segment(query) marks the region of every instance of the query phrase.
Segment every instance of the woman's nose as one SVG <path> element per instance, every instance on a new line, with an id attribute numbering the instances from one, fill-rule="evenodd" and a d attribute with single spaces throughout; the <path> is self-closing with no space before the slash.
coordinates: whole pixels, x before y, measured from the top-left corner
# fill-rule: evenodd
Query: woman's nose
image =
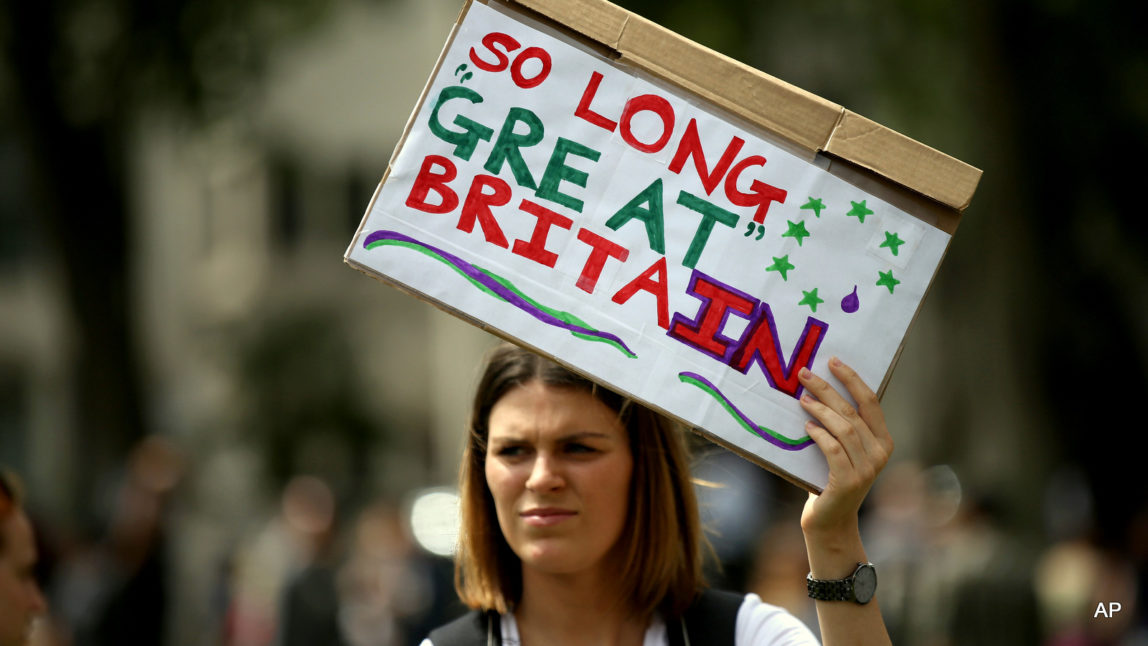
<path id="1" fill-rule="evenodd" d="M 534 460 L 531 472 L 526 483 L 527 489 L 534 492 L 553 491 L 563 486 L 564 481 L 552 457 L 540 453 Z"/>

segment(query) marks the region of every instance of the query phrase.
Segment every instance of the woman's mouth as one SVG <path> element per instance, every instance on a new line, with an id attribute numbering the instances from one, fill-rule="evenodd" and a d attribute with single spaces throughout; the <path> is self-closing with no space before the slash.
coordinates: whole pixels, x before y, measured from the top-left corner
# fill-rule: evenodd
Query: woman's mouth
<path id="1" fill-rule="evenodd" d="M 520 513 L 520 516 L 527 525 L 535 527 L 546 527 L 556 525 L 575 516 L 577 512 L 567 509 L 548 507 L 540 507 L 528 509 Z"/>

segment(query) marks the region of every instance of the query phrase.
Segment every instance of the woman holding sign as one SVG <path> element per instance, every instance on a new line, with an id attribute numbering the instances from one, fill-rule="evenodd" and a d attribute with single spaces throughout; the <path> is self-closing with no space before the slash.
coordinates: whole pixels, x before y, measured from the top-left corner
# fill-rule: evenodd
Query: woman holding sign
<path id="1" fill-rule="evenodd" d="M 756 597 L 705 590 L 701 565 L 704 539 L 682 439 L 669 420 L 546 359 L 507 344 L 492 352 L 477 388 L 461 471 L 462 522 L 455 582 L 462 600 L 475 611 L 432 632 L 422 646 L 490 645 L 559 646 L 570 644 L 617 646 L 817 644 L 815 637 L 798 619 Z M 828 458 L 829 482 L 821 496 L 811 495 L 800 519 L 810 560 L 809 589 L 816 600 L 823 643 L 890 643 L 873 592 L 876 581 L 860 540 L 857 515 L 861 503 L 893 448 L 877 398 L 850 368 L 834 359 L 830 369 L 858 406 L 854 406 L 828 382 L 804 370 L 800 378 L 807 392 L 801 404 L 819 423 L 810 422 L 807 431 Z"/>

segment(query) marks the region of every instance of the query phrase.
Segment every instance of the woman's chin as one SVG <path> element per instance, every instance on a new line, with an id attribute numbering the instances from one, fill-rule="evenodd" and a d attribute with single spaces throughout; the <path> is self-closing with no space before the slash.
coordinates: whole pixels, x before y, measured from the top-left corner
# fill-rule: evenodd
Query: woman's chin
<path id="1" fill-rule="evenodd" d="M 584 555 L 567 541 L 556 539 L 546 539 L 532 542 L 524 547 L 519 555 L 524 567 L 545 574 L 572 574 L 584 569 L 589 565 Z"/>

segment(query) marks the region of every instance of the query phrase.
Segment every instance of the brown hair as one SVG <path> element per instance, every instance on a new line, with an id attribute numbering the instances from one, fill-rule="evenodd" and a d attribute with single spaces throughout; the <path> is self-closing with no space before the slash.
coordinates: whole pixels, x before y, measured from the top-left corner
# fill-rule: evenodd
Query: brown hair
<path id="1" fill-rule="evenodd" d="M 634 465 L 629 494 L 629 513 L 620 540 L 622 598 L 631 600 L 640 617 L 659 609 L 673 617 L 684 611 L 703 584 L 701 551 L 706 542 L 701 529 L 698 508 L 690 476 L 687 452 L 682 437 L 670 420 L 543 357 L 507 343 L 490 352 L 474 396 L 467 440 L 460 469 L 461 521 L 455 576 L 456 587 L 462 601 L 472 608 L 493 609 L 506 614 L 520 601 L 522 592 L 521 563 L 504 538 L 498 524 L 493 498 L 486 481 L 485 466 L 489 416 L 494 405 L 511 389 L 538 380 L 546 386 L 587 390 L 616 413 L 627 431 Z"/>
<path id="2" fill-rule="evenodd" d="M 15 474 L 0 467 L 0 524 L 4 524 L 11 513 L 20 511 L 22 502 L 22 494 L 19 481 Z M 0 530 L 0 553 L 5 549 L 4 532 Z"/>

